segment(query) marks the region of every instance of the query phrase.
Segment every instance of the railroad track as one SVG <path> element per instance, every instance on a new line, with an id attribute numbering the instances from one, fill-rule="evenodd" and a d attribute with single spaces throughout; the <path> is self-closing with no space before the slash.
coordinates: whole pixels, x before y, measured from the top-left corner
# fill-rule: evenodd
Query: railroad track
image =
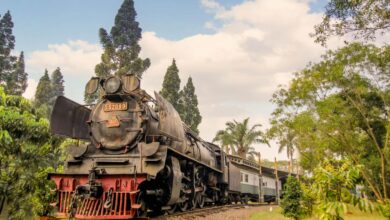
<path id="1" fill-rule="evenodd" d="M 195 217 L 205 217 L 211 214 L 227 211 L 233 209 L 239 209 L 251 206 L 263 206 L 267 204 L 230 204 L 232 205 L 216 206 L 206 207 L 201 209 L 197 209 L 191 210 L 184 212 L 177 212 L 173 214 L 168 215 L 164 215 L 155 217 L 151 217 L 150 220 L 166 220 L 173 219 L 177 217 L 179 217 L 182 219 L 191 219 Z"/>

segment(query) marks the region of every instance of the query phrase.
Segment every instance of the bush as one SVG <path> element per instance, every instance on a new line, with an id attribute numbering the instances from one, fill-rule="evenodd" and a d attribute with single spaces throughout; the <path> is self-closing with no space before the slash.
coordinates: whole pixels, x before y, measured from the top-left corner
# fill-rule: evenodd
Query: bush
<path id="1" fill-rule="evenodd" d="M 303 208 L 301 205 L 301 201 L 303 197 L 303 193 L 300 184 L 296 178 L 292 176 L 289 176 L 286 183 L 283 191 L 283 195 L 284 195 L 281 201 L 281 206 L 283 210 L 282 213 L 284 216 L 295 219 L 299 219 L 303 216 L 304 212 Z"/>

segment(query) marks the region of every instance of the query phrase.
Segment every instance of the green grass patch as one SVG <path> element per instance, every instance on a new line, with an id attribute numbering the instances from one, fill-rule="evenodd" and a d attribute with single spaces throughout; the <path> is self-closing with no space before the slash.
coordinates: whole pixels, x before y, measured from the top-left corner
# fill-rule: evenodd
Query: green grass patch
<path id="1" fill-rule="evenodd" d="M 382 216 L 378 212 L 368 213 L 362 212 L 356 209 L 352 208 L 351 208 L 349 213 L 345 214 L 343 216 L 345 220 L 386 220 L 386 218 Z M 250 220 L 291 220 L 288 218 L 284 217 L 281 213 L 281 208 L 277 207 L 278 208 L 273 208 L 272 211 L 268 210 L 264 211 L 260 211 L 252 215 L 249 219 Z M 309 218 L 304 218 L 304 220 L 314 220 L 319 219 L 315 217 L 311 217 Z"/>

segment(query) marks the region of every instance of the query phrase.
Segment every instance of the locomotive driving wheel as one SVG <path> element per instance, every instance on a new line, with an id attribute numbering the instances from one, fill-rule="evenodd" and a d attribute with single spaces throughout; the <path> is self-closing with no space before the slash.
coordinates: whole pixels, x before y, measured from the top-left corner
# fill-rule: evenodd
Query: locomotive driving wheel
<path id="1" fill-rule="evenodd" d="M 177 203 L 177 205 L 178 209 L 182 212 L 185 212 L 187 210 L 188 206 L 188 201 L 185 201 Z"/>
<path id="2" fill-rule="evenodd" d="M 139 192 L 139 193 L 137 197 L 137 204 L 139 204 L 142 206 L 138 209 L 137 210 L 137 217 L 146 217 L 147 215 L 147 208 L 145 200 L 143 191 Z"/>
<path id="3" fill-rule="evenodd" d="M 166 210 L 167 214 L 172 215 L 170 214 L 174 214 L 177 209 L 177 206 L 179 205 L 175 204 L 173 205 L 172 205 L 170 209 Z"/>
<path id="4" fill-rule="evenodd" d="M 198 208 L 202 208 L 204 207 L 205 199 L 203 195 L 202 196 L 202 192 L 197 192 L 196 195 L 195 200 L 196 198 L 196 204 Z"/>

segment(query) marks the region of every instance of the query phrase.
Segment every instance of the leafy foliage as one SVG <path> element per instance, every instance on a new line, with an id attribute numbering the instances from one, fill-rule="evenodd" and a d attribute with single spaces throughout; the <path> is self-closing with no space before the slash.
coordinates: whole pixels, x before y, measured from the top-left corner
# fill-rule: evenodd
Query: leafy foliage
<path id="1" fill-rule="evenodd" d="M 382 204 L 378 207 L 380 212 L 381 212 L 383 216 L 389 219 L 390 219 L 390 201 L 388 200 L 386 200 L 385 203 Z"/>
<path id="2" fill-rule="evenodd" d="M 31 219 L 36 214 L 47 214 L 49 211 L 49 201 L 52 196 L 49 191 L 51 184 L 46 178 L 48 172 L 55 171 L 54 167 L 58 167 L 60 150 L 58 147 L 61 140 L 51 137 L 49 130 L 48 121 L 38 112 L 34 108 L 29 101 L 19 96 L 9 96 L 5 94 L 3 89 L 0 87 L 0 197 L 6 200 L 9 219 Z"/>
<path id="3" fill-rule="evenodd" d="M 331 36 L 335 35 L 342 36 L 352 32 L 355 38 L 361 38 L 365 40 L 372 39 L 379 33 L 384 34 L 390 30 L 390 1 L 386 0 L 331 0 L 327 5 L 325 15 L 321 23 L 315 26 L 315 32 L 314 36 L 316 37 L 315 41 L 325 45 L 327 39 Z"/>
<path id="4" fill-rule="evenodd" d="M 287 179 L 286 183 L 283 190 L 283 197 L 280 204 L 283 210 L 282 213 L 285 216 L 290 218 L 297 219 L 296 220 L 301 218 L 304 212 L 303 207 L 302 209 L 301 201 L 303 197 L 303 193 L 301 189 L 300 184 L 296 178 L 290 175 Z"/>
<path id="5" fill-rule="evenodd" d="M 223 147 L 228 148 L 235 154 L 243 158 L 247 158 L 247 154 L 258 154 L 254 150 L 252 145 L 258 143 L 269 144 L 266 136 L 264 132 L 257 129 L 261 127 L 261 124 L 256 124 L 250 127 L 249 126 L 249 118 L 245 118 L 242 123 L 235 120 L 231 122 L 227 122 L 225 130 L 218 131 L 212 142 L 220 142 Z"/>
<path id="6" fill-rule="evenodd" d="M 101 62 L 95 66 L 95 72 L 97 76 L 102 77 L 113 75 L 121 76 L 128 73 L 137 75 L 137 76 L 141 77 L 144 71 L 150 67 L 150 61 L 148 58 L 144 59 L 139 58 L 139 55 L 141 48 L 138 43 L 141 38 L 141 33 L 142 29 L 139 27 L 139 23 L 135 20 L 137 14 L 134 8 L 134 4 L 133 0 L 124 0 L 115 18 L 115 25 L 111 28 L 110 35 L 104 28 L 100 28 L 99 33 L 100 41 L 104 49 L 104 52 L 101 57 Z M 85 94 L 85 102 L 90 104 L 97 99 L 98 94 L 97 93 L 93 95 L 89 95 Z"/>
<path id="7" fill-rule="evenodd" d="M 312 171 L 323 158 L 343 157 L 348 156 L 356 165 L 363 164 L 361 171 L 365 183 L 376 198 L 383 201 L 388 197 L 387 185 L 389 181 L 388 177 L 389 143 L 389 85 L 390 79 L 387 73 L 390 63 L 390 47 L 378 48 L 372 45 L 364 45 L 355 43 L 335 51 L 329 51 L 323 56 L 323 60 L 316 64 L 312 64 L 305 69 L 297 73 L 288 88 L 281 88 L 273 97 L 273 102 L 279 107 L 273 112 L 272 125 L 278 127 L 288 126 L 295 134 L 294 142 L 301 156 L 301 164 L 304 168 Z"/>
<path id="8" fill-rule="evenodd" d="M 313 179 L 315 179 L 311 188 L 316 198 L 316 211 L 321 220 L 339 220 L 343 219 L 342 214 L 346 212 L 349 204 L 357 206 L 364 211 L 373 211 L 373 206 L 368 200 L 359 198 L 351 193 L 357 183 L 360 176 L 360 167 L 355 165 L 349 160 L 344 160 L 340 161 L 334 160 L 326 160 L 315 169 Z"/>

